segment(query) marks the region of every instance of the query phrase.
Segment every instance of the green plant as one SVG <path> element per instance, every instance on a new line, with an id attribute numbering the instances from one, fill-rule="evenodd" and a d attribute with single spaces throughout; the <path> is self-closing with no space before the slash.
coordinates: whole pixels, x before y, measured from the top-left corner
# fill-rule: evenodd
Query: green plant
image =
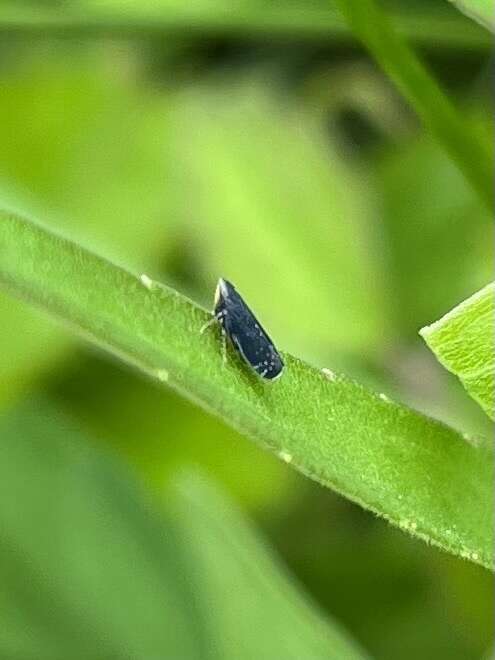
<path id="1" fill-rule="evenodd" d="M 9 289 L 51 312 L 120 357 L 183 393 L 274 452 L 282 459 L 309 476 L 347 496 L 421 538 L 485 566 L 492 566 L 491 492 L 493 475 L 493 455 L 487 448 L 470 446 L 462 435 L 391 400 L 383 394 L 372 393 L 346 377 L 327 370 L 317 370 L 292 357 L 285 356 L 287 367 L 283 379 L 272 387 L 256 380 L 235 358 L 224 367 L 217 334 L 204 337 L 199 330 L 210 316 L 186 298 L 143 275 L 139 278 L 32 223 L 4 213 L 0 227 L 0 278 Z M 458 501 L 458 491 L 463 488 L 462 505 Z"/>
<path id="2" fill-rule="evenodd" d="M 0 9 L 0 209 L 0 253 L 0 657 L 10 660 L 99 660 L 117 658 L 193 660 L 358 658 L 463 660 L 484 657 L 493 637 L 493 513 L 493 498 L 494 320 L 492 218 L 489 88 L 491 8 L 484 0 L 455 2 L 381 1 L 328 0 L 164 2 L 145 0 L 77 0 L 61 3 L 4 0 Z M 199 333 L 210 316 L 214 286 L 220 275 L 235 283 L 283 353 L 288 367 L 277 383 L 260 382 L 229 347 L 225 365 L 218 325 Z"/>
<path id="3" fill-rule="evenodd" d="M 0 473 L 5 494 L 0 505 L 3 542 L 0 557 L 3 567 L 16 568 L 14 547 L 23 547 L 30 560 L 27 572 L 21 559 L 15 572 L 5 572 L 0 588 L 1 610 L 10 613 L 0 629 L 0 647 L 6 657 L 61 659 L 65 657 L 91 658 L 117 656 L 154 657 L 157 649 L 165 650 L 169 658 L 249 658 L 283 649 L 284 657 L 365 660 L 366 654 L 334 623 L 324 619 L 317 610 L 297 592 L 248 524 L 201 474 L 188 472 L 176 477 L 167 490 L 161 513 L 133 481 L 133 475 L 113 457 L 92 446 L 82 433 L 42 399 L 20 406 L 1 426 Z M 248 629 L 268 624 L 271 634 L 247 635 Z M 13 461 L 28 481 L 23 486 L 9 467 Z M 28 605 L 23 597 L 35 584 L 37 601 Z M 40 518 L 30 505 L 34 497 L 44 514 Z M 243 626 L 234 625 L 239 611 L 244 611 Z M 41 621 L 43 634 L 32 639 Z M 252 600 L 247 619 L 244 605 Z M 22 510 L 22 519 L 12 514 Z M 44 533 L 48 524 L 52 534 Z M 225 636 L 226 623 L 231 634 Z"/>
<path id="4" fill-rule="evenodd" d="M 495 388 L 494 339 L 495 335 L 495 285 L 491 283 L 452 310 L 438 321 L 422 329 L 421 334 L 429 346 L 444 366 L 459 377 L 468 392 L 483 408 L 490 417 L 494 420 Z"/>

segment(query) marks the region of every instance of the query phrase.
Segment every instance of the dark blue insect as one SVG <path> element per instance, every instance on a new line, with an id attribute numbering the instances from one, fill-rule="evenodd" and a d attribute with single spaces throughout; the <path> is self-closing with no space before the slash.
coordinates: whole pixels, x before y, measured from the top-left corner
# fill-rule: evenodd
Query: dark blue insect
<path id="1" fill-rule="evenodd" d="M 230 282 L 220 278 L 215 292 L 214 315 L 213 319 L 203 326 L 202 331 L 215 320 L 219 322 L 223 332 L 228 338 L 244 360 L 258 375 L 267 380 L 274 380 L 280 376 L 284 367 L 282 359 L 271 340 L 236 289 Z"/>

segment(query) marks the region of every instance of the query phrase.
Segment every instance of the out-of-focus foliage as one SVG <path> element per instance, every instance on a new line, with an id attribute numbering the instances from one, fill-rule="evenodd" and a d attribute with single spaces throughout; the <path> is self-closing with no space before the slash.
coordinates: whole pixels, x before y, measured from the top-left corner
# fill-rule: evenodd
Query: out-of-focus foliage
<path id="1" fill-rule="evenodd" d="M 125 70 L 119 78 L 105 73 L 105 66 L 96 53 L 77 48 L 63 59 L 50 49 L 28 54 L 0 84 L 0 188 L 3 205 L 40 214 L 55 227 L 91 246 L 102 248 L 115 259 L 137 265 L 144 259 L 159 259 L 157 241 L 161 242 L 166 233 L 170 214 L 166 184 L 168 178 L 167 163 L 156 135 L 164 129 L 165 104 L 153 98 L 152 93 L 140 94 L 125 82 Z M 0 360 L 0 399 L 12 399 L 16 392 L 59 356 L 67 353 L 68 336 L 34 317 L 32 313 L 16 306 L 1 293 L 2 325 Z M 126 63 L 125 53 L 121 58 L 116 52 L 114 65 L 109 53 L 109 71 Z M 142 112 L 146 112 L 146 123 L 141 120 Z"/>
<path id="2" fill-rule="evenodd" d="M 278 344 L 321 366 L 331 365 L 470 434 L 489 436 L 494 431 L 486 416 L 424 346 L 417 331 L 494 278 L 491 216 L 451 159 L 423 128 L 353 36 L 336 7 L 327 0 L 269 2 L 265 0 L 172 2 L 86 2 L 17 0 L 0 5 L 0 204 L 40 218 L 50 227 L 134 270 L 161 279 L 209 308 L 216 278 L 226 266 Z M 55 409 L 62 408 L 84 432 L 80 443 L 103 443 L 138 467 L 142 486 L 160 494 L 176 471 L 194 462 L 253 515 L 300 584 L 377 658 L 472 660 L 483 656 L 493 643 L 492 577 L 483 569 L 425 546 L 305 479 L 189 403 L 90 352 L 49 321 L 2 294 L 0 312 L 0 414 L 6 417 L 12 404 L 41 391 Z M 463 117 L 465 126 L 490 144 L 490 34 L 444 0 L 393 2 L 383 4 L 401 35 L 407 35 Z M 34 581 L 24 581 L 18 610 L 36 617 L 15 622 L 15 638 L 43 641 L 69 611 L 43 609 Z M 39 511 L 25 471 L 10 459 L 5 468 L 26 484 L 23 515 L 39 524 L 60 509 Z M 62 564 L 41 563 L 50 593 L 60 583 Z M 27 554 L 27 545 L 8 546 L 0 539 L 1 554 L 18 565 Z M 246 238 L 250 223 L 266 237 L 260 253 Z M 301 294 L 294 293 L 295 271 L 307 282 Z M 305 238 L 314 246 L 321 237 L 313 264 Z M 11 515 L 21 517 L 21 509 L 11 497 Z M 272 279 L 280 297 L 291 293 L 287 300 L 273 300 Z M 81 652 L 72 636 L 71 658 Z M 329 261 L 322 256 L 334 237 Z M 78 513 L 67 524 L 77 530 Z M 137 560 L 129 580 L 141 572 Z M 66 561 L 80 562 L 71 550 Z M 210 610 L 225 604 L 211 599 Z M 199 632 L 187 623 L 190 636 Z"/>
<path id="3" fill-rule="evenodd" d="M 495 18 L 492 3 L 488 0 L 450 0 L 454 4 L 463 12 L 493 32 L 495 31 Z"/>
<path id="4" fill-rule="evenodd" d="M 421 334 L 429 346 L 443 365 L 458 376 L 468 392 L 482 407 L 493 420 L 495 416 L 495 359 L 494 352 L 495 330 L 495 286 L 493 282 L 460 304 L 436 322 L 421 329 Z"/>
<path id="5" fill-rule="evenodd" d="M 463 118 L 414 52 L 397 33 L 385 12 L 375 0 L 336 0 L 355 35 L 360 39 L 417 113 L 423 123 L 444 148 L 485 203 L 488 209 L 491 209 L 493 195 L 491 151 L 470 125 L 466 125 Z"/>
<path id="6" fill-rule="evenodd" d="M 232 35 L 237 38 L 252 39 L 261 36 L 301 36 L 305 39 L 318 40 L 322 37 L 343 40 L 348 39 L 348 26 L 336 7 L 325 0 L 274 2 L 259 0 L 245 0 L 234 5 L 228 0 L 198 0 L 186 4 L 177 0 L 158 2 L 151 0 L 126 0 L 125 5 L 119 0 L 49 0 L 41 2 L 37 0 L 4 0 L 0 8 L 0 27 L 11 32 L 28 30 L 32 32 L 76 33 L 82 30 L 93 33 L 108 32 L 123 34 L 144 32 L 149 36 L 158 33 L 172 34 L 184 38 L 201 30 L 202 36 Z M 445 46 L 457 45 L 468 49 L 488 48 L 491 42 L 485 30 L 475 24 L 462 20 L 440 2 L 434 5 L 419 2 L 411 13 L 406 0 L 391 4 L 389 8 L 401 33 L 420 43 L 433 43 Z"/>
<path id="7" fill-rule="evenodd" d="M 177 175 L 191 189 L 191 202 L 187 205 L 184 225 L 194 237 L 212 287 L 219 272 L 234 281 L 275 334 L 296 353 L 310 351 L 315 358 L 330 350 L 379 353 L 387 341 L 384 292 L 380 262 L 374 256 L 381 246 L 372 221 L 375 201 L 357 175 L 337 154 L 335 145 L 323 134 L 321 123 L 305 108 L 291 107 L 288 99 L 272 97 L 261 80 L 238 87 L 219 84 L 213 88 L 189 90 L 178 98 L 175 106 Z M 301 172 L 291 166 L 296 162 L 305 162 L 306 166 Z M 340 310 L 340 323 L 334 323 L 335 307 Z M 364 316 L 359 312 L 366 305 L 370 312 Z M 269 295 L 263 285 L 269 280 Z"/>
<path id="8" fill-rule="evenodd" d="M 16 409 L 0 427 L 0 481 L 1 485 L 0 521 L 2 530 L 0 600 L 1 606 L 0 653 L 4 658 L 46 659 L 118 657 L 149 658 L 167 657 L 191 660 L 267 657 L 306 658 L 310 660 L 364 660 L 367 656 L 334 624 L 310 607 L 274 563 L 262 544 L 230 504 L 194 474 L 183 474 L 164 493 L 164 509 L 159 516 L 119 464 L 94 447 L 77 429 L 40 399 Z"/>

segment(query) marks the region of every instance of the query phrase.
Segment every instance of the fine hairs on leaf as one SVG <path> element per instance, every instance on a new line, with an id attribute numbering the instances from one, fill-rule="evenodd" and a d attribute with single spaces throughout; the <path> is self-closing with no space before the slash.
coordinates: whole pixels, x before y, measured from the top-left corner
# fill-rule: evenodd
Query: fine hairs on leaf
<path id="1" fill-rule="evenodd" d="M 491 419 L 495 418 L 495 283 L 491 283 L 458 305 L 436 322 L 421 329 L 420 333 L 441 364 L 458 376 L 467 391 L 479 404 Z"/>
<path id="2" fill-rule="evenodd" d="M 283 376 L 275 383 L 263 383 L 247 370 L 231 350 L 223 366 L 220 336 L 216 330 L 200 335 L 200 328 L 211 314 L 170 288 L 141 278 L 50 232 L 39 225 L 4 212 L 0 216 L 0 282 L 9 290 L 58 318 L 99 345 L 140 368 L 217 415 L 304 474 L 378 514 L 413 535 L 483 566 L 492 567 L 493 530 L 492 503 L 493 455 L 484 445 L 477 447 L 467 442 L 460 433 L 363 387 L 342 375 L 313 368 L 285 352 L 282 356 L 286 366 Z"/>

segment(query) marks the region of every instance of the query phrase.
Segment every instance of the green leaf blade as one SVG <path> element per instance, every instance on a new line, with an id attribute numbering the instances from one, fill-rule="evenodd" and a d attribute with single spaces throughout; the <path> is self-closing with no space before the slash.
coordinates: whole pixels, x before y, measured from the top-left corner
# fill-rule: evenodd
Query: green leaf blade
<path id="1" fill-rule="evenodd" d="M 46 658 L 52 660 L 94 658 L 179 658 L 183 660 L 250 660 L 257 657 L 277 657 L 278 648 L 288 660 L 365 660 L 369 657 L 339 624 L 323 614 L 291 581 L 259 537 L 225 497 L 195 472 L 183 473 L 166 488 L 161 508 L 145 494 L 129 471 L 113 457 L 95 446 L 94 441 L 43 398 L 25 402 L 0 422 L 0 481 L 4 487 L 0 504 L 2 539 L 0 546 L 0 608 L 3 616 L 0 631 L 0 658 Z"/>
<path id="2" fill-rule="evenodd" d="M 77 7 L 20 4 L 15 0 L 4 0 L 0 6 L 0 32 L 22 37 L 27 33 L 31 39 L 46 38 L 47 34 L 74 33 L 81 35 L 108 34 L 179 35 L 185 37 L 196 34 L 200 28 L 203 35 L 241 36 L 245 38 L 280 35 L 291 38 L 297 36 L 308 41 L 322 38 L 345 41 L 349 39 L 349 30 L 336 8 L 327 2 L 313 3 L 293 2 L 282 5 L 263 3 L 258 6 L 250 3 L 239 3 L 234 13 L 228 0 L 213 3 L 209 0 L 187 5 L 181 2 L 150 3 L 127 0 L 124 12 L 120 2 L 79 2 Z M 478 25 L 441 7 L 419 4 L 413 13 L 400 5 L 391 8 L 398 30 L 408 38 L 420 44 L 485 51 L 491 47 L 489 35 Z"/>
<path id="3" fill-rule="evenodd" d="M 182 471 L 173 481 L 172 497 L 167 506 L 175 515 L 175 519 L 189 551 L 194 559 L 195 572 L 201 585 L 202 605 L 209 620 L 218 621 L 214 628 L 230 632 L 218 639 L 216 651 L 220 657 L 247 660 L 258 656 L 260 646 L 265 657 L 304 658 L 311 660 L 363 660 L 370 657 L 335 621 L 328 621 L 311 602 L 295 590 L 282 567 L 278 568 L 267 547 L 262 544 L 249 524 L 222 494 L 201 473 Z M 252 630 L 256 630 L 255 641 L 251 640 Z M 211 602 L 217 602 L 217 607 L 212 611 Z"/>
<path id="4" fill-rule="evenodd" d="M 491 419 L 495 419 L 495 283 L 491 283 L 457 306 L 436 322 L 421 329 L 420 333 L 429 347 L 443 366 L 459 377 L 468 393 L 479 403 Z"/>
<path id="5" fill-rule="evenodd" d="M 492 0 L 450 0 L 459 10 L 492 32 L 495 32 L 495 9 Z"/>
<path id="6" fill-rule="evenodd" d="M 15 292 L 68 323 L 114 353 L 170 385 L 273 452 L 305 474 L 380 515 L 414 535 L 451 552 L 488 567 L 493 566 L 492 501 L 493 455 L 484 447 L 474 447 L 452 429 L 370 391 L 344 377 L 310 367 L 294 357 L 285 354 L 286 372 L 277 383 L 263 383 L 248 371 L 233 352 L 229 351 L 227 364 L 223 365 L 220 335 L 214 327 L 201 336 L 200 328 L 211 315 L 173 290 L 127 272 L 32 223 L 4 213 L 0 217 L 0 280 Z"/>
<path id="7" fill-rule="evenodd" d="M 443 147 L 482 199 L 487 208 L 491 209 L 493 202 L 493 154 L 482 139 L 472 130 L 430 73 L 404 39 L 398 34 L 388 16 L 374 0 L 338 0 L 338 5 L 358 39 L 365 45 L 376 60 L 411 105 L 427 128 Z"/>

